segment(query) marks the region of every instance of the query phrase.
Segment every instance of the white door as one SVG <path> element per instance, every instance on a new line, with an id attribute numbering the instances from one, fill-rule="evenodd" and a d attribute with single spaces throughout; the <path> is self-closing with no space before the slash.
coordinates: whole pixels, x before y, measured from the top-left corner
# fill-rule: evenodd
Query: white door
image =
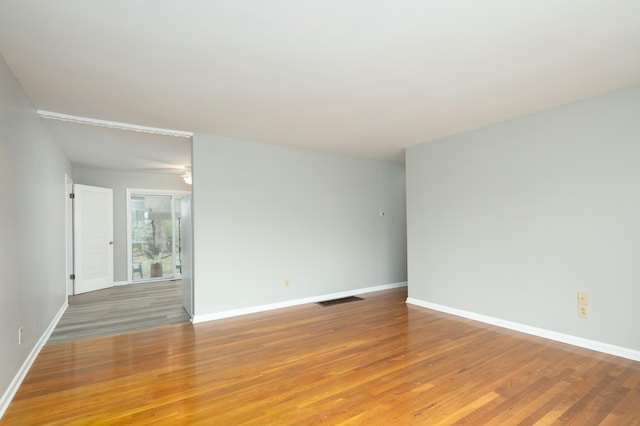
<path id="1" fill-rule="evenodd" d="M 105 288 L 113 287 L 113 198 L 112 189 L 74 184 L 74 223 L 75 279 L 74 294 L 78 294 Z"/>

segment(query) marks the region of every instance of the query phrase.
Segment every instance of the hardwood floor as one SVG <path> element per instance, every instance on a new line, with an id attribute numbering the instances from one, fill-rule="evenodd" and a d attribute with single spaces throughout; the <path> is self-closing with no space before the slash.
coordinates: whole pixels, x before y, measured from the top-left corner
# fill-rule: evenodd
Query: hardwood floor
<path id="1" fill-rule="evenodd" d="M 449 424 L 491 425 L 574 424 L 640 425 L 640 363 L 550 341 L 405 304 L 405 288 L 364 295 L 365 300 L 326 307 L 313 304 L 199 324 L 179 324 L 151 330 L 47 346 L 41 352 L 1 422 L 8 425 L 77 424 L 187 424 L 224 425 L 257 424 L 265 425 L 354 424 L 378 425 Z"/>
<path id="2" fill-rule="evenodd" d="M 119 334 L 191 321 L 182 304 L 181 280 L 140 283 L 114 287 L 69 297 L 69 306 L 48 341 L 47 345 L 95 337 Z"/>

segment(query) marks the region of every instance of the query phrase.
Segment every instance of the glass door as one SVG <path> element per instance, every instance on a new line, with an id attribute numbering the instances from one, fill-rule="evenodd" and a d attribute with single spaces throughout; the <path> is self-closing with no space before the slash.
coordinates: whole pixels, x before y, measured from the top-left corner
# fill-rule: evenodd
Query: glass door
<path id="1" fill-rule="evenodd" d="M 181 228 L 180 209 L 180 200 L 183 194 L 161 193 L 157 190 L 152 193 L 145 193 L 128 190 L 129 218 L 130 230 L 129 259 L 131 267 L 131 281 L 142 281 L 180 278 L 182 269 L 180 239 Z"/>

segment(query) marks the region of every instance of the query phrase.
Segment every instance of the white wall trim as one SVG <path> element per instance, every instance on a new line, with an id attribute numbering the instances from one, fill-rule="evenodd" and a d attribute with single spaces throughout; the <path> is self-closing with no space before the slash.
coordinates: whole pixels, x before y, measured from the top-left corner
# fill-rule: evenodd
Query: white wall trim
<path id="1" fill-rule="evenodd" d="M 51 322 L 27 357 L 0 399 L 0 419 L 3 417 L 11 402 L 42 348 L 46 343 L 68 307 L 68 302 L 65 302 Z"/>
<path id="2" fill-rule="evenodd" d="M 42 110 L 37 110 L 38 116 L 42 118 L 77 123 L 122 130 L 141 132 L 161 135 L 188 138 L 193 137 L 193 132 L 161 128 L 125 123 L 85 117 L 77 116 Z"/>
<path id="3" fill-rule="evenodd" d="M 130 284 L 130 282 L 128 281 L 116 281 L 118 282 L 114 282 L 113 284 L 114 288 L 116 286 L 125 286 Z"/>
<path id="4" fill-rule="evenodd" d="M 633 360 L 640 361 L 640 351 L 570 335 L 526 325 L 497 318 L 471 312 L 445 306 L 409 297 L 408 296 L 406 303 L 462 317 L 520 332 L 588 349 Z"/>
<path id="5" fill-rule="evenodd" d="M 272 310 L 306 304 L 315 303 L 322 301 L 362 294 L 381 291 L 401 287 L 407 287 L 407 282 L 401 282 L 351 290 L 299 299 L 291 300 L 275 303 L 238 309 L 219 312 L 201 315 L 195 315 L 192 320 L 193 324 L 197 323 L 232 317 L 267 311 Z"/>

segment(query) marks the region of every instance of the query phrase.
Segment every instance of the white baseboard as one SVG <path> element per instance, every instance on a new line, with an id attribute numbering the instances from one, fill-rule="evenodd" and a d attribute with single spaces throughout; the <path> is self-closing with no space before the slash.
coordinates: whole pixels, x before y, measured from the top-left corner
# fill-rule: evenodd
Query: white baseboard
<path id="1" fill-rule="evenodd" d="M 0 399 L 0 419 L 2 418 L 19 388 L 42 348 L 46 343 L 68 307 L 68 303 L 65 302 L 42 335 L 27 357 L 4 393 Z"/>
<path id="2" fill-rule="evenodd" d="M 409 297 L 406 301 L 406 303 L 450 314 L 478 321 L 508 329 L 576 346 L 629 359 L 636 361 L 640 361 L 640 351 L 570 335 L 526 325 L 458 309 L 432 303 Z"/>
<path id="3" fill-rule="evenodd" d="M 380 291 L 395 288 L 407 286 L 407 282 L 394 283 L 357 289 L 334 293 L 300 299 L 291 300 L 270 304 L 256 306 L 232 310 L 224 311 L 201 315 L 195 315 L 192 320 L 193 324 L 197 323 L 232 317 L 261 312 L 283 308 L 305 304 L 316 303 L 322 301 L 352 296 L 355 295 Z"/>
<path id="4" fill-rule="evenodd" d="M 128 281 L 119 281 L 117 282 L 113 282 L 113 286 L 124 286 L 130 284 L 130 282 Z"/>

